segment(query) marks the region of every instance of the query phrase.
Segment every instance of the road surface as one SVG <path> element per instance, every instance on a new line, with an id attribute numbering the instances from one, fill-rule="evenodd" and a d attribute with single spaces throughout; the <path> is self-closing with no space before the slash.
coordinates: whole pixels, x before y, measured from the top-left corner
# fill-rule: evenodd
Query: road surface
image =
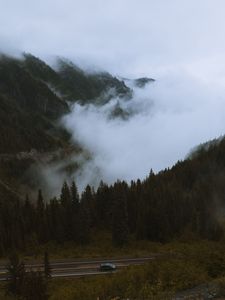
<path id="1" fill-rule="evenodd" d="M 86 260 L 81 261 L 77 260 L 73 260 L 55 261 L 50 262 L 51 271 L 51 275 L 53 278 L 66 277 L 76 277 L 91 276 L 103 274 L 109 274 L 113 271 L 108 271 L 104 272 L 99 270 L 100 264 L 109 262 L 116 265 L 116 271 L 131 265 L 141 265 L 147 263 L 152 260 L 156 258 L 156 256 L 149 256 L 151 257 L 135 258 L 108 259 Z M 43 264 L 35 263 L 24 264 L 27 271 L 31 270 L 36 271 L 42 271 L 44 267 Z M 1 264 L 0 267 L 0 281 L 3 281 L 7 279 L 7 270 L 5 265 Z"/>

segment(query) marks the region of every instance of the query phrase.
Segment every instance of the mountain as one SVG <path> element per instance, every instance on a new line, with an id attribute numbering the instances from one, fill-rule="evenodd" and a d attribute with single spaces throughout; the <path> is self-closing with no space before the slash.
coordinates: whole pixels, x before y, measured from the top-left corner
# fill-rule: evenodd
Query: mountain
<path id="1" fill-rule="evenodd" d="M 69 112 L 69 102 L 92 103 L 101 103 L 108 100 L 115 95 L 119 97 L 130 97 L 132 92 L 124 83 L 108 73 L 102 73 L 88 74 L 69 61 L 58 59 L 57 64 L 57 70 L 55 70 L 40 59 L 29 54 L 24 54 L 23 59 L 16 59 L 2 55 L 0 58 L 0 132 L 1 136 L 0 145 L 0 153 L 17 153 L 21 151 L 29 151 L 34 148 L 39 151 L 47 151 L 63 147 L 68 141 L 69 135 L 59 126 L 58 119 L 63 115 Z"/>
<path id="2" fill-rule="evenodd" d="M 60 146 L 61 142 L 57 135 L 53 133 L 57 127 L 55 121 L 63 114 L 70 110 L 65 100 L 60 98 L 48 88 L 47 84 L 39 78 L 32 75 L 26 65 L 26 60 L 24 61 L 2 56 L 0 60 L 0 132 L 1 136 L 0 147 L 0 153 L 16 153 L 20 151 L 28 151 L 33 148 L 44 151 Z"/>
<path id="3" fill-rule="evenodd" d="M 87 73 L 82 70 L 76 66 L 71 62 L 66 60 L 58 59 L 57 64 L 57 69 L 60 76 L 61 80 L 55 87 L 59 89 L 62 93 L 62 97 L 67 100 L 72 102 L 76 99 L 83 104 L 100 102 L 100 104 L 111 99 L 111 98 L 115 96 L 128 98 L 132 96 L 132 91 L 125 85 L 124 81 L 121 81 L 115 77 L 106 72 L 92 73 Z"/>
<path id="4" fill-rule="evenodd" d="M 8 186 L 14 185 L 21 186 L 21 179 L 29 168 L 41 158 L 49 162 L 52 159 L 61 159 L 57 157 L 59 149 L 65 149 L 61 152 L 60 157 L 69 151 L 81 151 L 79 145 L 72 147 L 70 143 L 70 134 L 62 128 L 59 121 L 61 117 L 70 111 L 70 104 L 76 102 L 82 104 L 92 103 L 100 105 L 108 101 L 115 96 L 128 99 L 132 94 L 132 90 L 126 86 L 124 82 L 105 72 L 88 73 L 82 70 L 68 60 L 59 58 L 57 61 L 55 69 L 33 55 L 24 53 L 21 59 L 14 58 L 4 55 L 0 55 L 0 169 L 0 179 Z M 4 187 L 0 185 L 0 190 Z"/>
<path id="5" fill-rule="evenodd" d="M 133 85 L 133 86 L 138 88 L 142 88 L 146 87 L 146 85 L 150 84 L 155 82 L 155 79 L 147 77 L 139 77 L 141 78 L 131 79 L 127 78 L 123 78 L 121 79 L 128 83 L 132 83 L 130 84 Z"/>
<path id="6" fill-rule="evenodd" d="M 146 86 L 147 84 L 155 82 L 155 80 L 151 78 L 146 77 L 142 77 L 142 78 L 135 79 L 134 82 L 135 86 L 140 87 L 138 88 L 142 88 Z"/>
<path id="7" fill-rule="evenodd" d="M 126 86 L 125 82 L 107 73 L 87 73 L 65 59 L 58 59 L 55 69 L 38 58 L 25 53 L 22 59 L 12 58 L 2 55 L 0 59 L 0 206 L 3 216 L 7 212 L 14 221 L 14 211 L 21 208 L 17 199 L 24 199 L 27 192 L 31 199 L 36 199 L 36 192 L 39 187 L 44 187 L 46 177 L 40 176 L 39 167 L 44 166 L 45 170 L 51 165 L 71 173 L 80 168 L 79 164 L 70 158 L 81 153 L 86 155 L 88 160 L 88 154 L 81 147 L 70 143 L 70 135 L 60 125 L 60 118 L 70 111 L 71 104 L 77 102 L 81 105 L 87 104 L 102 105 L 113 97 L 122 98 L 128 101 L 132 95 L 132 90 Z M 121 245 L 127 241 L 128 233 L 140 239 L 144 239 L 160 242 L 165 242 L 186 235 L 191 235 L 208 239 L 219 239 L 224 236 L 225 212 L 225 190 L 224 186 L 225 174 L 225 137 L 220 139 L 200 145 L 183 161 L 177 163 L 170 169 L 166 169 L 156 174 L 151 171 L 148 177 L 143 180 L 132 181 L 130 184 L 118 181 L 110 187 L 102 182 L 96 192 L 88 185 L 77 203 L 81 210 L 80 221 L 84 222 L 88 218 L 85 213 L 90 214 L 91 225 L 93 229 L 103 228 L 112 232 L 116 244 Z M 72 239 L 66 232 L 72 221 L 70 211 L 70 206 L 65 210 L 69 197 L 68 187 L 64 182 L 64 202 L 53 200 L 45 207 L 49 223 L 55 218 L 68 212 L 68 216 L 64 215 L 61 223 L 65 225 L 65 239 Z M 120 101 L 115 101 L 110 118 L 119 117 L 124 120 L 129 118 L 120 105 Z M 140 78 L 137 82 L 140 88 L 154 80 L 146 78 Z M 23 219 L 15 218 L 15 226 L 20 228 L 21 237 L 23 232 Z M 10 227 L 13 238 L 14 228 L 8 226 L 8 218 L 1 228 L 5 234 Z M 49 237 L 49 241 L 55 238 L 56 228 L 52 226 L 53 230 Z M 73 190 L 73 196 L 78 199 L 77 191 L 74 185 Z M 55 206 L 58 210 L 59 215 L 54 215 Z M 49 208 L 54 217 L 49 217 Z M 58 177 L 58 185 L 63 184 Z M 35 206 L 31 206 L 31 210 L 36 210 Z M 39 200 L 43 199 L 40 191 Z M 60 236 L 61 229 L 57 229 Z M 47 176 L 53 176 L 51 172 Z M 63 223 L 67 219 L 69 223 Z M 33 230 L 37 233 L 39 229 Z"/>

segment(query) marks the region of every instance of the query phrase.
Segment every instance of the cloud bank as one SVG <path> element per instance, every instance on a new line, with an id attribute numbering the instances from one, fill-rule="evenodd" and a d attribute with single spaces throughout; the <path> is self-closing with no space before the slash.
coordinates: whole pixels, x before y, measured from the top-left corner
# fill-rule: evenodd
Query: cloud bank
<path id="1" fill-rule="evenodd" d="M 81 184 L 102 177 L 108 181 L 120 178 L 128 179 L 146 176 L 151 168 L 157 171 L 172 164 L 178 159 L 182 159 L 193 146 L 224 134 L 225 56 L 225 20 L 224 16 L 225 6 L 224 0 L 169 0 L 116 0 L 112 1 L 98 0 L 53 0 L 28 1 L 0 0 L 0 51 L 14 54 L 18 51 L 30 52 L 45 59 L 51 55 L 59 55 L 67 57 L 82 66 L 95 66 L 121 76 L 133 78 L 143 76 L 154 77 L 157 81 L 143 90 L 135 90 L 134 98 L 128 103 L 119 103 L 130 111 L 137 111 L 128 121 L 108 119 L 111 106 L 119 100 L 115 99 L 103 108 L 74 106 L 72 114 L 66 118 L 65 123 L 67 127 L 85 148 L 92 153 L 93 159 L 86 164 L 81 172 L 76 175 Z"/>
<path id="2" fill-rule="evenodd" d="M 213 59 L 221 55 L 224 63 L 225 43 L 224 35 L 225 21 L 224 15 L 225 5 L 224 0 L 182 0 L 156 0 L 116 0 L 112 1 L 98 0 L 63 0 L 42 0 L 36 1 L 22 0 L 18 1 L 10 0 L 0 0 L 0 50 L 12 47 L 40 56 L 55 55 L 61 55 L 84 63 L 95 64 L 109 71 L 125 76 L 141 76 L 148 73 L 153 77 L 157 77 L 163 69 L 177 65 L 192 66 L 193 70 L 201 70 L 200 61 L 205 61 L 204 66 L 208 73 Z"/>
<path id="3" fill-rule="evenodd" d="M 147 176 L 151 168 L 156 172 L 171 166 L 179 159 L 184 159 L 190 149 L 198 144 L 222 135 L 225 131 L 225 86 L 220 84 L 209 85 L 205 82 L 181 70 L 174 70 L 160 78 L 155 82 L 148 85 L 143 89 L 135 88 L 133 99 L 126 101 L 115 98 L 105 105 L 101 107 L 90 105 L 86 106 L 74 105 L 71 113 L 63 119 L 67 129 L 72 133 L 74 141 L 77 141 L 92 154 L 92 159 L 87 162 L 76 176 L 80 186 L 84 186 L 89 183 L 96 185 L 101 180 L 111 183 L 118 179 L 130 180 L 139 178 L 143 179 Z M 113 107 L 119 103 L 124 110 L 133 113 L 128 120 L 109 118 Z"/>

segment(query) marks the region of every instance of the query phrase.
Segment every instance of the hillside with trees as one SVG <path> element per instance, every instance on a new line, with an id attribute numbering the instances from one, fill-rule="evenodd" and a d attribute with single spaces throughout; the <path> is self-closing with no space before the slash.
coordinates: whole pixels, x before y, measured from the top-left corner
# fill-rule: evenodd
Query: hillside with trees
<path id="1" fill-rule="evenodd" d="M 88 184 L 80 194 L 74 180 L 60 183 L 61 194 L 50 198 L 39 188 L 36 179 L 26 172 L 40 160 L 47 164 L 53 160 L 62 160 L 71 153 L 79 153 L 84 150 L 78 145 L 71 145 L 70 134 L 61 127 L 59 119 L 70 111 L 71 103 L 78 102 L 82 105 L 89 103 L 99 105 L 108 101 L 114 96 L 130 99 L 132 91 L 125 83 L 107 73 L 88 74 L 67 60 L 60 59 L 55 69 L 32 55 L 24 54 L 23 60 L 2 56 L 0 60 L 0 241 L 0 256 L 5 257 L 10 253 L 25 253 L 32 257 L 36 257 L 37 249 L 44 249 L 52 245 L 63 247 L 68 243 L 80 249 L 93 249 L 93 242 L 99 235 L 104 246 L 104 237 L 110 237 L 110 246 L 117 255 L 132 244 L 150 243 L 158 245 L 169 245 L 175 241 L 197 241 L 201 246 L 202 240 L 209 245 L 220 245 L 216 255 L 210 255 L 211 248 L 206 250 L 203 258 L 195 253 L 195 248 L 178 250 L 184 255 L 184 262 L 176 259 L 168 264 L 161 261 L 158 267 L 154 264 L 143 269 L 130 269 L 119 277 L 123 283 L 120 289 L 113 289 L 117 279 L 105 281 L 109 293 L 120 293 L 125 296 L 130 295 L 137 297 L 145 295 L 164 295 L 177 289 L 185 288 L 225 275 L 225 259 L 223 255 L 225 232 L 225 139 L 223 138 L 204 144 L 195 149 L 184 161 L 178 161 L 172 168 L 168 168 L 156 174 L 151 170 L 145 180 L 118 181 L 110 185 L 103 182 L 95 189 Z M 47 282 L 41 273 L 31 272 L 27 274 L 23 273 L 24 281 L 20 286 L 19 293 L 31 293 L 38 282 L 43 286 L 44 295 L 47 295 Z M 131 277 L 133 284 L 139 276 L 144 282 L 138 292 L 133 290 L 128 283 Z M 89 284 L 97 287 L 95 297 L 102 293 L 101 287 L 103 279 Z M 182 270 L 186 266 L 185 255 L 190 259 L 191 267 L 185 275 Z M 152 80 L 142 77 L 136 84 L 143 85 Z M 153 269 L 157 271 L 149 287 L 149 274 Z M 75 288 L 74 293 L 80 292 L 82 300 L 88 295 Z M 187 278 L 182 282 L 175 279 L 181 275 Z M 157 285 L 158 280 L 162 281 L 162 287 Z M 173 264 L 178 267 L 173 274 Z M 172 276 L 173 282 L 168 281 L 168 276 Z M 115 115 L 123 113 L 115 111 Z M 150 290 L 146 292 L 146 284 Z M 47 253 L 44 260 L 48 261 Z M 46 268 L 46 274 L 51 270 Z"/>
<path id="2" fill-rule="evenodd" d="M 138 240 L 146 240 L 163 243 L 168 242 L 186 235 L 209 240 L 219 240 L 224 238 L 224 229 L 225 213 L 223 209 L 225 205 L 224 191 L 225 169 L 225 140 L 223 139 L 217 143 L 213 143 L 206 149 L 201 147 L 193 157 L 178 163 L 173 167 L 156 174 L 151 171 L 148 177 L 144 181 L 137 180 L 130 183 L 118 181 L 112 185 L 108 185 L 102 182 L 96 190 L 88 185 L 83 192 L 79 195 L 75 182 L 68 184 L 64 182 L 61 189 L 61 194 L 59 198 L 45 199 L 40 189 L 35 203 L 31 202 L 28 195 L 21 200 L 10 198 L 6 201 L 1 200 L 0 212 L 1 254 L 6 254 L 9 250 L 16 249 L 25 250 L 33 237 L 38 244 L 44 244 L 50 241 L 61 243 L 72 241 L 79 245 L 91 243 L 92 233 L 103 230 L 109 232 L 112 238 L 112 244 L 117 247 L 123 247 L 133 237 Z"/>
<path id="3" fill-rule="evenodd" d="M 10 57 L 5 55 L 0 55 L 0 170 L 0 190 L 4 191 L 7 185 L 9 193 L 11 189 L 19 195 L 21 191 L 21 186 L 26 186 L 30 188 L 37 187 L 35 184 L 31 184 L 24 178 L 31 166 L 37 164 L 39 160 L 44 160 L 46 164 L 50 161 L 61 160 L 69 153 L 82 151 L 81 147 L 70 143 L 70 133 L 65 130 L 60 122 L 61 117 L 70 112 L 70 105 L 76 101 L 82 104 L 91 103 L 101 104 L 109 101 L 114 96 L 129 98 L 133 92 L 122 81 L 105 72 L 96 72 L 91 74 L 84 71 L 79 68 L 71 62 L 65 59 L 58 58 L 54 68 L 50 66 L 38 58 L 30 54 L 24 53 L 21 58 Z M 34 178 L 29 181 L 36 182 L 35 173 L 28 176 Z"/>
<path id="4" fill-rule="evenodd" d="M 72 63 L 58 58 L 56 69 L 55 70 L 39 59 L 29 54 L 25 54 L 21 59 L 12 58 L 2 55 L 0 59 L 0 132 L 1 136 L 0 153 L 15 153 L 21 151 L 28 151 L 33 148 L 42 151 L 62 147 L 64 142 L 68 142 L 57 122 L 60 117 L 69 112 L 70 108 L 68 102 L 78 102 L 85 103 L 94 101 L 99 98 L 110 89 L 114 89 L 116 94 L 122 97 L 129 97 L 132 91 L 121 81 L 107 73 L 87 74 Z"/>

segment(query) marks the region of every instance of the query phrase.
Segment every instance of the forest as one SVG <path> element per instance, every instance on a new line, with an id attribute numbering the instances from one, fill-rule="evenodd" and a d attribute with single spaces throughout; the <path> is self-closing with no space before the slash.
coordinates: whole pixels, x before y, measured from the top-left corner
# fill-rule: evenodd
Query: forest
<path id="1" fill-rule="evenodd" d="M 69 62 L 60 60 L 58 70 L 53 69 L 42 61 L 31 55 L 24 54 L 23 60 L 2 56 L 0 60 L 0 128 L 1 134 L 0 147 L 0 257 L 4 260 L 10 258 L 9 266 L 14 265 L 23 271 L 23 282 L 19 284 L 19 290 L 8 295 L 0 289 L 0 299 L 15 299 L 13 295 L 22 293 L 26 299 L 31 299 L 38 284 L 42 286 L 46 299 L 73 299 L 111 299 L 119 296 L 134 299 L 165 299 L 174 293 L 204 283 L 220 279 L 225 273 L 224 241 L 225 235 L 225 137 L 220 138 L 199 146 L 185 159 L 157 173 L 150 169 L 147 177 L 129 182 L 118 180 L 111 184 L 101 181 L 97 187 L 87 186 L 81 192 L 74 179 L 61 182 L 57 189 L 62 191 L 54 197 L 49 197 L 47 183 L 38 171 L 38 166 L 65 160 L 72 152 L 75 156 L 85 150 L 78 144 L 71 144 L 71 136 L 57 121 L 70 110 L 70 100 L 82 104 L 93 103 L 100 106 L 99 102 L 110 100 L 100 96 L 111 88 L 117 91 L 117 96 L 128 100 L 133 91 L 121 81 L 107 73 L 87 74 Z M 47 249 L 51 259 L 70 257 L 103 257 L 140 256 L 159 253 L 166 257 L 145 266 L 127 268 L 114 276 L 85 279 L 69 279 L 49 280 L 40 272 L 26 272 L 18 254 L 31 260 L 39 259 Z M 11 289 L 12 280 L 0 286 L 7 290 Z M 135 83 L 141 85 L 152 79 L 143 78 Z M 123 114 L 118 107 L 116 114 Z M 168 253 L 176 254 L 168 259 Z M 221 278 L 223 293 L 225 284 Z"/>
<path id="2" fill-rule="evenodd" d="M 1 255 L 7 254 L 9 250 L 18 249 L 23 250 L 33 240 L 39 244 L 44 244 L 50 241 L 54 241 L 62 244 L 66 241 L 73 241 L 81 245 L 91 242 L 93 231 L 105 230 L 111 234 L 113 246 L 123 247 L 131 236 L 138 240 L 146 240 L 165 243 L 185 235 L 191 235 L 202 239 L 219 240 L 224 237 L 224 215 L 225 193 L 224 178 L 225 158 L 224 154 L 225 148 L 225 140 L 221 139 L 208 144 L 208 146 L 201 146 L 188 158 L 172 167 L 156 174 L 151 169 L 148 177 L 142 181 L 140 180 L 130 182 L 118 181 L 111 185 L 101 182 L 96 190 L 88 185 L 80 195 L 74 181 L 70 183 L 63 182 L 60 196 L 52 199 L 45 199 L 41 190 L 37 191 L 37 201 L 29 200 L 29 195 L 24 196 L 24 200 L 9 197 L 6 201 L 1 201 L 0 212 L 0 243 Z"/>

